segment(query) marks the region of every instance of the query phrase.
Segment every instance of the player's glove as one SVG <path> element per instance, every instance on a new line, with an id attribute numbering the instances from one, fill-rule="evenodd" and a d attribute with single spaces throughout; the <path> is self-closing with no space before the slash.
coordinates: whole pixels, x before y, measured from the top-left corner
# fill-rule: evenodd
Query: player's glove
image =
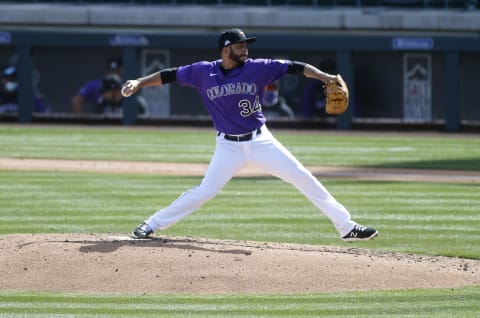
<path id="1" fill-rule="evenodd" d="M 336 115 L 341 114 L 345 112 L 348 106 L 349 98 L 349 93 L 348 88 L 346 83 L 338 73 L 335 78 L 328 82 L 324 87 L 324 91 L 326 98 L 326 104 L 325 108 L 327 114 L 332 114 Z"/>

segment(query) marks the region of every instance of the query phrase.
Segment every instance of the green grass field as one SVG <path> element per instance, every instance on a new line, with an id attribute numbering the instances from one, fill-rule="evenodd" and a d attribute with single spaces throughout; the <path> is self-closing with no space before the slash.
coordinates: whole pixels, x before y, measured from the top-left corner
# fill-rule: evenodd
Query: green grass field
<path id="1" fill-rule="evenodd" d="M 394 291 L 279 295 L 174 295 L 72 294 L 0 291 L 0 317 L 134 317 L 147 316 L 170 317 L 372 317 L 478 317 L 480 313 L 480 286 L 466 288 Z M 0 233 L 126 233 L 157 209 L 171 202 L 181 193 L 199 182 L 201 178 L 149 175 L 0 170 Z M 380 228 L 379 239 L 354 246 L 383 250 L 480 259 L 480 185 L 467 183 L 396 182 L 325 179 L 323 183 L 338 200 L 347 206 L 357 221 Z M 329 221 L 291 186 L 272 178 L 234 178 L 218 196 L 195 213 L 167 231 L 168 235 L 183 235 L 200 237 L 350 246 L 341 242 Z M 0 157 L 182 162 L 208 162 L 214 147 L 214 133 L 209 130 L 203 130 L 61 127 L 34 127 L 4 126 L 0 129 Z M 469 170 L 480 171 L 480 138 L 456 135 L 372 134 L 290 133 L 278 130 L 277 136 L 305 165 L 324 165 Z"/>
<path id="2" fill-rule="evenodd" d="M 256 296 L 240 295 L 126 295 L 41 293 L 19 292 L 0 292 L 0 316 L 9 317 L 152 317 L 437 317 L 477 317 L 480 310 L 480 288 L 469 288 L 400 291 L 335 293 L 280 295 L 260 295 Z"/>

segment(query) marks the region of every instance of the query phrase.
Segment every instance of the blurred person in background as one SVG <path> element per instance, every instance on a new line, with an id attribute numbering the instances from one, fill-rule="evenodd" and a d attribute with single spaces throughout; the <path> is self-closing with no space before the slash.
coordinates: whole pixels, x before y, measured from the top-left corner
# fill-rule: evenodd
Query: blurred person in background
<path id="1" fill-rule="evenodd" d="M 293 111 L 291 107 L 287 103 L 284 97 L 280 96 L 279 85 L 280 83 L 276 82 L 271 84 L 266 85 L 264 89 L 264 93 L 262 99 L 262 113 L 269 119 L 281 117 L 290 118 L 294 118 L 295 116 Z"/>
<path id="2" fill-rule="evenodd" d="M 104 77 L 101 82 L 100 96 L 97 101 L 95 109 L 95 113 L 99 113 L 107 115 L 122 115 L 122 100 L 123 98 L 121 94 L 122 80 L 118 75 L 112 74 Z"/>
<path id="3" fill-rule="evenodd" d="M 16 66 L 10 65 L 1 68 L 0 81 L 0 114 L 16 114 L 18 111 L 18 90 L 19 88 L 17 80 L 17 70 Z M 45 112 L 49 109 L 36 93 L 34 96 L 34 112 L 40 113 L 41 112 Z"/>
<path id="4" fill-rule="evenodd" d="M 108 59 L 103 76 L 99 78 L 91 80 L 85 83 L 80 89 L 73 97 L 71 101 L 72 109 L 74 113 L 80 114 L 86 112 L 87 104 L 92 105 L 95 109 L 98 105 L 98 101 L 102 96 L 102 83 L 104 77 L 112 74 L 122 78 L 123 74 L 123 66 L 122 59 L 117 57 L 113 57 Z"/>
<path id="5" fill-rule="evenodd" d="M 123 110 L 122 103 L 124 99 L 121 93 L 121 89 L 123 84 L 121 78 L 115 74 L 111 74 L 104 77 L 101 82 L 100 96 L 97 101 L 95 107 L 95 113 L 110 116 L 119 116 L 123 115 Z M 147 108 L 147 103 L 143 96 L 137 95 L 135 99 L 138 114 L 144 114 Z"/>

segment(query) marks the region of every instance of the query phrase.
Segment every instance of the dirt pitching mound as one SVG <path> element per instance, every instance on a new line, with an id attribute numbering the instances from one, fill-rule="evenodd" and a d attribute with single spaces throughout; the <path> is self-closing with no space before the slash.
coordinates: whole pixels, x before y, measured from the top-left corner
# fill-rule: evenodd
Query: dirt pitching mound
<path id="1" fill-rule="evenodd" d="M 16 234 L 0 236 L 0 290 L 11 290 L 152 293 L 202 293 L 206 294 L 239 293 L 255 294 L 272 293 L 284 294 L 306 292 L 403 289 L 455 287 L 480 284 L 480 260 L 475 260 L 374 251 L 366 249 L 241 241 L 232 241 L 176 237 L 165 237 L 148 240 L 134 240 L 124 235 L 53 234 L 49 235 Z"/>

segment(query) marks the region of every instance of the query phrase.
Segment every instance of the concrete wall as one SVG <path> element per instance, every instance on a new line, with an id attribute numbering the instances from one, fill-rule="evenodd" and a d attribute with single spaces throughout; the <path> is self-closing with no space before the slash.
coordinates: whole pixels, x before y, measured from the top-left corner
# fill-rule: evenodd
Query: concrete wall
<path id="1" fill-rule="evenodd" d="M 361 8 L 318 7 L 318 8 L 295 6 L 258 7 L 229 5 L 217 6 L 201 6 L 183 5 L 179 6 L 157 5 L 111 5 L 19 4 L 1 4 L 0 17 L 0 24 L 18 25 L 104 27 L 149 28 L 190 28 L 194 33 L 197 28 L 221 28 L 232 25 L 253 29 L 255 28 L 286 31 L 305 30 L 316 31 L 320 30 L 353 31 L 365 30 L 378 32 L 390 30 L 414 32 L 475 32 L 480 30 L 480 10 L 465 11 L 458 9 L 453 10 L 428 8 L 408 9 L 395 9 L 383 7 Z"/>

